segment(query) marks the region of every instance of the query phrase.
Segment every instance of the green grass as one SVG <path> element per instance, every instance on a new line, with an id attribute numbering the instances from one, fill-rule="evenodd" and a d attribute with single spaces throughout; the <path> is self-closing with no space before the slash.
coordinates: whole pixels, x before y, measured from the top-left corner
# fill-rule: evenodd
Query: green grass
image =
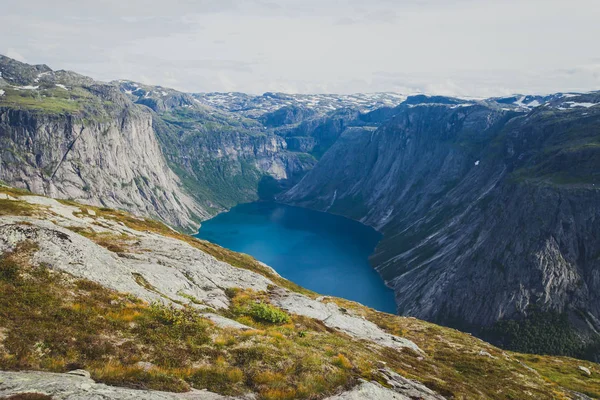
<path id="1" fill-rule="evenodd" d="M 579 392 L 593 398 L 600 399 L 600 367 L 598 364 L 569 358 L 556 358 L 542 357 L 535 355 L 525 355 L 519 354 L 514 357 L 539 372 L 541 375 L 565 388 Z M 579 369 L 579 366 L 587 367 L 592 373 L 591 377 Z"/>
<path id="2" fill-rule="evenodd" d="M 46 113 L 54 114 L 73 113 L 79 112 L 82 108 L 80 104 L 77 100 L 73 100 L 69 98 L 47 96 L 45 91 L 29 90 L 18 90 L 5 88 L 5 95 L 0 98 L 0 106 L 8 106 L 14 108 L 37 110 Z"/>
<path id="3" fill-rule="evenodd" d="M 256 303 L 249 309 L 248 314 L 256 320 L 269 323 L 276 324 L 282 324 L 290 322 L 290 316 L 281 310 L 274 307 L 268 304 L 262 303 Z"/>
<path id="4" fill-rule="evenodd" d="M 47 115 L 77 115 L 85 125 L 89 125 L 97 123 L 105 123 L 111 120 L 110 116 L 117 111 L 122 110 L 122 107 L 109 100 L 104 99 L 88 88 L 74 86 L 67 90 L 52 86 L 46 85 L 34 90 L 19 90 L 9 87 L 2 88 L 6 93 L 0 97 L 0 107 L 8 107 L 14 109 L 26 110 Z"/>
<path id="5" fill-rule="evenodd" d="M 41 393 L 21 393 L 19 394 L 6 397 L 3 397 L 4 400 L 52 400 L 52 397 Z"/>
<path id="6" fill-rule="evenodd" d="M 522 320 L 512 320 L 500 321 L 482 332 L 481 337 L 499 344 L 504 348 L 514 351 L 525 353 L 550 354 L 583 358 L 592 354 L 589 349 L 593 344 L 584 344 L 569 321 L 568 315 L 555 312 L 543 312 L 533 308 L 528 310 L 528 317 Z M 595 346 L 600 345 L 600 339 L 597 339 Z"/>
<path id="7" fill-rule="evenodd" d="M 28 216 L 32 216 L 36 214 L 35 208 L 28 204 L 23 202 L 11 200 L 4 199 L 0 199 L 0 216 L 9 215 Z"/>

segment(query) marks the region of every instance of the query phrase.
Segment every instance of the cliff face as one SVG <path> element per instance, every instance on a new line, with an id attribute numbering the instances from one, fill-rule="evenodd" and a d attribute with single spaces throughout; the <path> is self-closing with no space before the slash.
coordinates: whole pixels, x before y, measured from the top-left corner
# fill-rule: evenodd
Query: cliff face
<path id="1" fill-rule="evenodd" d="M 188 189 L 205 208 L 215 213 L 243 202 L 255 201 L 260 198 L 267 198 L 298 181 L 301 176 L 315 164 L 316 160 L 307 153 L 289 151 L 286 140 L 254 121 L 244 119 L 238 120 L 229 115 L 197 106 L 193 108 L 177 108 L 159 114 L 155 120 L 153 126 L 169 164 L 180 177 Z"/>
<path id="2" fill-rule="evenodd" d="M 153 133 L 151 115 L 133 106 L 117 117 L 103 121 L 86 121 L 76 116 L 43 115 L 24 110 L 0 108 L 0 140 L 2 144 L 0 179 L 35 192 L 60 198 L 73 199 L 100 206 L 127 209 L 139 215 L 154 215 L 174 225 L 192 229 L 195 224 L 194 220 L 206 214 L 181 188 L 179 180 L 167 166 Z"/>
<path id="3" fill-rule="evenodd" d="M 148 109 L 134 104 L 111 85 L 97 83 L 76 74 L 29 66 L 3 58 L 1 65 L 4 79 L 3 94 L 0 98 L 0 180 L 39 193 L 67 199 L 72 199 L 100 206 L 125 209 L 140 215 L 155 216 L 173 225 L 187 229 L 195 229 L 199 220 L 208 215 L 182 188 L 180 180 L 168 167 L 152 128 L 153 117 Z"/>
<path id="4" fill-rule="evenodd" d="M 592 356 L 591 346 L 598 341 L 599 316 L 600 192 L 598 130 L 600 123 L 600 106 L 593 106 L 597 96 L 593 94 L 579 98 L 556 100 L 528 112 L 505 110 L 490 102 L 467 106 L 447 104 L 405 104 L 397 109 L 395 117 L 375 132 L 357 131 L 345 133 L 305 178 L 282 197 L 283 201 L 345 215 L 375 227 L 385 234 L 372 259 L 375 268 L 395 291 L 400 313 L 419 317 L 470 330 L 512 347 L 531 351 L 522 341 L 526 333 L 505 322 L 509 320 L 522 320 L 530 330 L 539 330 L 538 321 L 556 320 L 569 345 L 546 344 L 534 350 Z"/>

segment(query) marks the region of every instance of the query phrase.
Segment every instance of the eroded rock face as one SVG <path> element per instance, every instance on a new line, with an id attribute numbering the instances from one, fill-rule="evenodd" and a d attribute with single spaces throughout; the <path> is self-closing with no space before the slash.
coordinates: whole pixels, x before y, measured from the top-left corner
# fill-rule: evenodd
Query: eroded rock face
<path id="1" fill-rule="evenodd" d="M 348 311 L 341 308 L 333 302 L 327 303 L 311 299 L 303 295 L 283 290 L 277 290 L 271 297 L 271 301 L 276 305 L 289 312 L 322 321 L 327 326 L 331 328 L 337 329 L 349 335 L 359 339 L 365 339 L 376 343 L 382 346 L 399 349 L 404 348 L 409 348 L 418 352 L 423 352 L 417 345 L 409 340 L 387 333 L 373 323 L 359 316 L 349 314 Z"/>
<path id="2" fill-rule="evenodd" d="M 393 400 L 444 400 L 445 398 L 419 383 L 405 378 L 388 369 L 382 369 L 378 371 L 385 379 L 391 390 L 382 386 L 376 382 L 368 382 L 364 381 L 351 391 L 327 398 L 329 400 L 355 400 L 370 399 Z"/>
<path id="3" fill-rule="evenodd" d="M 190 230 L 197 228 L 196 220 L 209 215 L 183 190 L 180 180 L 167 165 L 152 128 L 152 115 L 140 106 L 129 103 L 123 98 L 124 106 L 119 114 L 87 119 L 83 116 L 51 115 L 24 110 L 0 108 L 0 180 L 36 193 L 59 198 L 72 199 L 93 205 L 125 209 L 139 215 L 155 216 L 172 225 L 186 228 Z"/>

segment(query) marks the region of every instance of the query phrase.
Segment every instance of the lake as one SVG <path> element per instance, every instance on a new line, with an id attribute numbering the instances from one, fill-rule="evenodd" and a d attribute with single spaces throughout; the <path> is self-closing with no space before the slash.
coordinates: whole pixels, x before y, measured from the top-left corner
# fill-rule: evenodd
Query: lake
<path id="1" fill-rule="evenodd" d="M 272 267 L 282 276 L 306 288 L 322 294 L 340 297 L 356 301 L 381 311 L 396 313 L 393 291 L 385 286 L 382 279 L 370 265 L 368 259 L 381 237 L 378 232 L 357 222 L 338 216 L 306 209 L 269 202 L 257 202 L 240 205 L 205 222 L 196 236 L 235 251 L 249 254 Z"/>

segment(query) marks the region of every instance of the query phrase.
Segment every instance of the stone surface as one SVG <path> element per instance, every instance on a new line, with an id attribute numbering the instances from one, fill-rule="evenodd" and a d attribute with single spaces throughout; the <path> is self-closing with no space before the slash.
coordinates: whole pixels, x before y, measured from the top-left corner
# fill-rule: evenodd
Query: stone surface
<path id="1" fill-rule="evenodd" d="M 67 374 L 72 375 L 81 376 L 86 378 L 90 378 L 91 376 L 89 372 L 85 370 L 79 369 L 77 370 L 75 370 L 67 372 Z"/>
<path id="2" fill-rule="evenodd" d="M 444 400 L 444 397 L 436 393 L 419 382 L 407 379 L 389 369 L 385 368 L 379 370 L 380 374 L 383 376 L 387 383 L 394 391 L 404 396 L 408 399 L 433 400 Z"/>
<path id="3" fill-rule="evenodd" d="M 591 376 L 591 372 L 589 368 L 582 366 L 577 367 L 583 372 L 589 376 Z"/>
<path id="4" fill-rule="evenodd" d="M 0 252 L 9 251 L 22 241 L 29 240 L 38 245 L 38 250 L 33 256 L 33 261 L 71 274 L 78 277 L 91 280 L 111 289 L 133 294 L 147 301 L 189 303 L 200 308 L 208 306 L 218 309 L 228 307 L 229 301 L 224 289 L 235 287 L 265 290 L 272 282 L 259 274 L 224 263 L 182 241 L 152 233 L 135 231 L 113 221 L 77 217 L 72 213 L 80 210 L 76 207 L 66 206 L 54 200 L 35 196 L 24 196 L 20 199 L 30 203 L 44 205 L 55 217 L 43 220 L 29 217 L 0 217 Z M 118 235 L 126 234 L 135 239 L 127 253 L 118 255 L 67 228 L 73 226 Z M 219 323 L 227 322 L 221 319 Z"/>
<path id="5" fill-rule="evenodd" d="M 418 352 L 423 352 L 416 344 L 409 340 L 387 333 L 373 323 L 358 316 L 354 316 L 343 310 L 333 302 L 325 303 L 313 300 L 303 295 L 280 289 L 271 295 L 271 300 L 274 304 L 291 313 L 305 316 L 322 321 L 327 326 L 331 328 L 337 329 L 356 338 L 369 340 L 383 346 L 395 348 L 409 348 Z"/>
<path id="6" fill-rule="evenodd" d="M 14 372 L 0 371 L 0 396 L 8 396 L 23 393 L 39 393 L 52 396 L 52 400 L 174 400 L 179 399 L 202 400 L 210 400 L 229 399 L 223 396 L 206 391 L 196 391 L 180 394 L 155 391 L 136 390 L 109 386 L 95 382 L 88 377 L 71 374 L 61 374 L 41 372 Z"/>
<path id="7" fill-rule="evenodd" d="M 218 326 L 222 328 L 229 328 L 243 330 L 251 330 L 255 328 L 253 328 L 217 314 L 210 313 L 206 313 L 202 315 L 210 320 Z"/>
<path id="8" fill-rule="evenodd" d="M 376 382 L 371 382 L 363 381 L 356 387 L 349 391 L 327 398 L 329 400 L 364 400 L 368 399 L 389 400 L 442 400 L 446 399 L 419 383 L 405 378 L 387 369 L 383 369 L 379 371 L 383 376 L 390 388 L 389 389 Z"/>

